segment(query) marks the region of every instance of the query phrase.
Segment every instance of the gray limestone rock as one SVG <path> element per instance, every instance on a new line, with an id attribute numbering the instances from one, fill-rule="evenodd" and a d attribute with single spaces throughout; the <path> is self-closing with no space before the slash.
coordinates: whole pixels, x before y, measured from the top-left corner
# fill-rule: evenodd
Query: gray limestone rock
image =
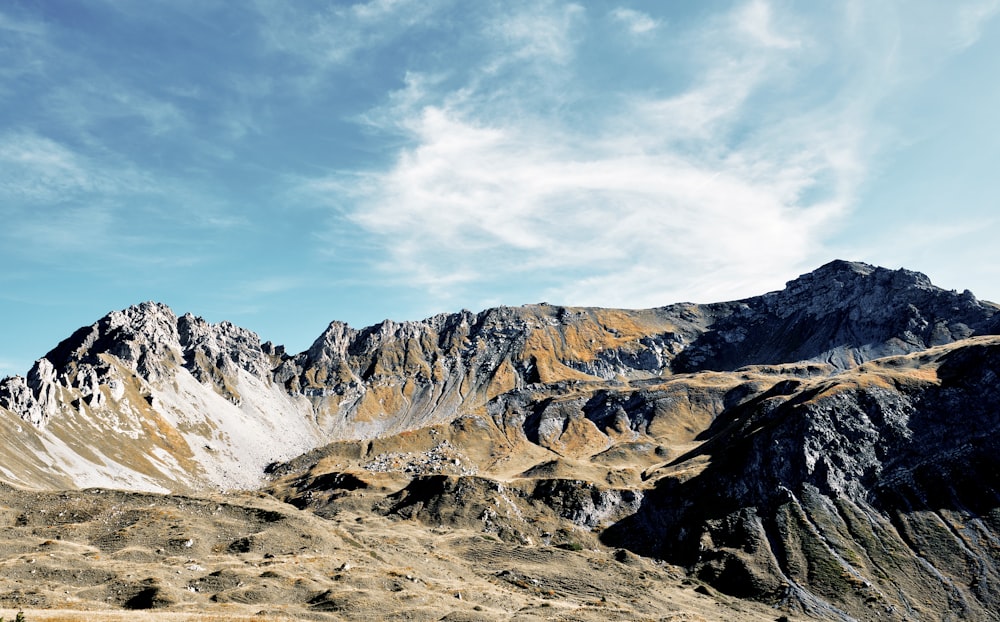
<path id="1" fill-rule="evenodd" d="M 373 477 L 398 469 L 410 481 L 375 509 L 385 514 L 475 528 L 518 542 L 552 537 L 524 517 L 539 508 L 616 547 L 676 563 L 722 592 L 769 601 L 817 617 L 907 619 L 988 619 L 1000 606 L 1000 535 L 1000 341 L 1000 308 L 971 295 L 937 288 L 923 274 L 837 260 L 789 282 L 783 290 L 737 301 L 701 305 L 686 303 L 639 311 L 535 305 L 438 315 L 419 322 L 386 321 L 360 330 L 334 321 L 306 351 L 294 355 L 229 322 L 213 324 L 150 302 L 117 311 L 77 331 L 38 361 L 26 375 L 0 380 L 0 427 L 17 460 L 0 463 L 4 475 L 23 485 L 113 486 L 152 491 L 255 487 L 266 477 L 318 465 L 327 442 L 344 441 Z M 321 473 L 302 481 L 296 503 L 306 508 L 314 497 L 330 504 L 358 482 L 342 473 Z M 504 484 L 484 473 L 508 457 L 507 450 L 545 457 Z M 417 445 L 404 451 L 377 452 L 371 448 L 395 433 Z M 448 428 L 454 440 L 418 442 Z M 928 612 L 924 596 L 942 609 Z"/>

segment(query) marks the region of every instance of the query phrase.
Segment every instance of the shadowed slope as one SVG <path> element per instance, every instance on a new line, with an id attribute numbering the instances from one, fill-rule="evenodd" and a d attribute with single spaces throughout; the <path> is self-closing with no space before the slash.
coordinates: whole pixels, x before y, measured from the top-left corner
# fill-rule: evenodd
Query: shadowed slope
<path id="1" fill-rule="evenodd" d="M 377 520 L 381 538 L 405 531 L 414 542 L 430 542 L 445 529 L 468 534 L 454 545 L 485 566 L 481 607 L 496 617 L 515 615 L 485 584 L 526 591 L 525 608 L 556 594 L 560 609 L 537 614 L 542 618 L 601 619 L 598 595 L 644 594 L 645 604 L 615 609 L 622 620 L 663 610 L 666 602 L 643 591 L 671 581 L 675 567 L 727 594 L 777 604 L 784 612 L 828 619 L 990 619 L 1000 603 L 998 437 L 1000 346 L 997 306 L 935 287 L 917 273 L 835 261 L 789 283 L 785 290 L 735 302 L 629 311 L 534 305 L 436 316 L 421 322 L 386 322 L 360 331 L 334 322 L 309 350 L 294 356 L 229 323 L 215 325 L 150 302 L 111 314 L 65 340 L 22 377 L 0 381 L 0 431 L 6 440 L 0 478 L 39 488 L 113 487 L 150 491 L 191 491 L 261 486 L 318 526 Z M 360 615 L 379 601 L 374 584 L 406 588 L 399 575 L 365 579 L 346 591 L 329 584 L 329 567 L 281 592 L 272 581 L 223 580 L 231 561 L 278 532 L 235 515 L 202 522 L 204 505 L 164 496 L 172 517 L 220 534 L 203 556 L 221 554 L 219 570 L 182 589 L 213 589 L 216 603 L 281 603 L 312 618 Z M 27 511 L 30 503 L 83 503 L 82 493 L 6 492 L 7 526 L 25 537 L 70 537 L 80 522 Z M 140 581 L 118 566 L 120 606 L 207 607 L 205 600 L 179 593 L 172 577 L 151 572 Z M 113 547 L 141 533 L 151 542 L 162 537 L 138 505 L 158 506 L 157 496 L 116 493 L 113 506 L 136 506 L 114 533 L 97 529 L 84 546 Z M 470 572 L 460 564 L 421 597 L 435 616 L 453 578 Z M 594 581 L 610 560 L 647 569 L 618 575 L 625 587 Z M 51 569 L 49 599 L 72 574 L 69 566 Z M 178 542 L 126 555 L 152 559 Z M 85 586 L 79 597 L 88 603 L 108 595 Z M 720 604 L 736 602 L 701 585 L 702 593 Z M 21 548 L 2 562 L 22 572 Z M 530 574 L 504 564 L 515 557 L 533 569 Z M 9 603 L 28 594 L 11 583 Z M 96 573 L 103 565 L 72 558 Z M 454 619 L 476 617 L 465 608 Z"/>
<path id="2" fill-rule="evenodd" d="M 935 287 L 921 274 L 837 261 L 790 282 L 785 290 L 741 301 L 705 305 L 681 304 L 640 311 L 534 305 L 436 316 L 421 322 L 386 322 L 359 331 L 334 322 L 307 351 L 294 356 L 227 322 L 215 326 L 190 315 L 177 317 L 166 306 L 148 303 L 112 314 L 80 330 L 36 363 L 26 378 L 14 377 L 0 381 L 0 423 L 23 452 L 2 475 L 27 485 L 113 485 L 146 490 L 252 487 L 260 482 L 264 466 L 337 439 L 371 439 L 506 408 L 518 408 L 542 394 L 550 401 L 525 412 L 526 433 L 537 443 L 567 458 L 607 450 L 633 433 L 628 404 L 604 404 L 591 392 L 672 377 L 676 373 L 811 361 L 825 364 L 827 371 L 847 369 L 874 357 L 908 352 L 994 330 L 997 306 Z M 590 416 L 575 417 L 577 395 L 600 430 L 589 427 Z M 712 416 L 694 416 L 685 426 L 706 426 Z"/>
<path id="3" fill-rule="evenodd" d="M 804 610 L 822 614 L 829 603 L 850 616 L 882 615 L 883 619 L 992 619 L 999 599 L 1000 565 L 995 544 L 1000 536 L 1000 445 L 1000 396 L 995 377 L 1000 368 L 1000 339 L 987 337 L 930 350 L 925 353 L 882 359 L 831 379 L 791 385 L 779 393 L 765 394 L 720 417 L 697 450 L 676 460 L 671 467 L 704 457 L 709 464 L 693 478 L 677 478 L 666 469 L 651 476 L 656 482 L 639 511 L 605 532 L 604 541 L 688 566 L 700 577 L 728 593 L 777 601 L 795 600 Z"/>

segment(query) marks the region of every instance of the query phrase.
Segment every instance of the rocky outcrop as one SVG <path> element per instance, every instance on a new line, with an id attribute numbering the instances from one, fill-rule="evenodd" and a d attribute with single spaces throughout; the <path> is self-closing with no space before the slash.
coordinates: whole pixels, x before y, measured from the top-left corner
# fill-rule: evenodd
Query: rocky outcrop
<path id="1" fill-rule="evenodd" d="M 727 593 L 789 603 L 822 617 L 909 619 L 992 619 L 1000 596 L 992 586 L 1000 585 L 1000 566 L 994 545 L 1000 532 L 1000 445 L 1000 396 L 996 381 L 1000 366 L 1000 339 L 986 336 L 905 356 L 885 358 L 828 379 L 787 383 L 722 413 L 705 432 L 701 446 L 648 475 L 655 484 L 647 493 L 641 509 L 602 534 L 606 542 L 679 563 Z M 707 465 L 690 479 L 673 475 L 679 466 L 701 460 Z"/>
<path id="2" fill-rule="evenodd" d="M 278 457 L 291 458 L 319 444 L 322 435 L 309 415 L 309 402 L 288 394 L 271 380 L 271 370 L 282 354 L 247 331 L 226 323 L 212 325 L 189 315 L 178 318 L 166 305 L 145 303 L 111 314 L 73 334 L 36 363 L 26 378 L 12 377 L 0 382 L 0 427 L 26 447 L 17 457 L 21 467 L 4 471 L 6 478 L 23 485 L 96 485 L 164 491 L 257 486 L 264 467 Z"/>
<path id="3" fill-rule="evenodd" d="M 0 380 L 0 434 L 5 440 L 0 478 L 25 486 L 63 488 L 98 486 L 162 492 L 267 486 L 270 493 L 325 517 L 347 510 L 481 531 L 524 546 L 597 547 L 599 542 L 680 566 L 724 593 L 762 600 L 822 619 L 991 619 L 1000 604 L 1000 480 L 1000 336 L 999 308 L 970 294 L 939 289 L 918 273 L 836 260 L 763 296 L 716 304 L 679 304 L 639 311 L 535 305 L 439 315 L 420 322 L 385 322 L 359 330 L 334 321 L 306 351 L 294 355 L 227 321 L 216 325 L 151 302 L 116 311 L 75 333 L 34 364 L 26 376 Z"/>
<path id="4" fill-rule="evenodd" d="M 490 403 L 488 424 L 482 418 L 380 439 L 377 445 L 337 444 L 295 464 L 276 469 L 270 492 L 326 516 L 363 511 L 439 526 L 475 529 L 521 545 L 594 546 L 595 533 L 603 544 L 651 558 L 674 564 L 728 595 L 766 601 L 789 613 L 825 620 L 994 620 L 1000 597 L 1000 566 L 995 547 L 1000 538 L 1000 382 L 1000 337 L 983 336 L 904 355 L 883 358 L 834 374 L 817 365 L 747 368 L 737 373 L 703 372 L 629 386 L 534 387 L 509 393 Z M 411 457 L 395 474 L 406 478 L 379 486 L 365 469 L 376 456 L 428 456 L 444 443 L 462 452 L 461 463 L 478 465 L 477 474 L 444 473 L 431 463 L 423 473 Z M 601 433 L 611 448 L 572 452 L 566 446 Z M 463 435 L 475 421 L 477 439 L 493 439 L 483 448 Z M 545 431 L 548 426 L 564 437 L 559 445 Z M 585 435 L 573 432 L 584 420 L 591 428 Z M 383 460 L 380 477 L 393 475 Z"/>
<path id="5" fill-rule="evenodd" d="M 334 321 L 305 353 L 291 354 L 230 323 L 211 324 L 192 315 L 177 316 L 163 304 L 146 303 L 113 313 L 78 331 L 37 362 L 27 376 L 0 381 L 0 429 L 25 446 L 19 469 L 2 475 L 24 484 L 72 482 L 159 490 L 259 484 L 265 466 L 339 439 L 369 440 L 455 421 L 465 416 L 485 417 L 513 443 L 528 443 L 554 458 L 585 461 L 597 455 L 606 467 L 627 460 L 654 461 L 637 448 L 654 447 L 663 455 L 679 456 L 716 418 L 787 379 L 821 378 L 887 355 L 913 352 L 996 330 L 998 308 L 967 293 L 942 291 L 918 273 L 837 261 L 790 282 L 784 290 L 735 302 L 702 305 L 680 304 L 640 311 L 536 305 L 439 315 L 420 322 L 385 322 L 359 330 Z M 749 367 L 747 378 L 715 374 Z"/>
<path id="6" fill-rule="evenodd" d="M 788 363 L 798 361 L 821 361 L 840 369 L 849 369 L 872 359 L 917 351 L 976 335 L 996 333 L 997 305 L 977 300 L 968 290 L 960 294 L 934 287 L 925 275 L 903 269 L 891 270 L 854 262 L 834 261 L 787 284 L 784 290 L 740 301 L 703 306 L 703 313 L 711 318 L 709 328 L 679 355 L 673 366 L 674 371 L 731 370 L 744 366 Z"/>

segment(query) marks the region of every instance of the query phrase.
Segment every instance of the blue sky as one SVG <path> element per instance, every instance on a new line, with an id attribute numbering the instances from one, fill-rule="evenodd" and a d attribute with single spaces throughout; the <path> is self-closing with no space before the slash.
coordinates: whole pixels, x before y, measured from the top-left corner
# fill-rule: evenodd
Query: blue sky
<path id="1" fill-rule="evenodd" d="M 360 326 L 391 319 L 418 319 L 440 312 L 533 302 L 628 307 L 725 300 L 767 292 L 835 257 L 924 271 L 939 285 L 1000 300 L 1000 174 L 1000 1 L 827 2 L 460 2 L 456 0 L 374 0 L 368 3 L 7 0 L 0 13 L 0 374 L 23 373 L 58 341 L 113 309 L 152 299 L 215 321 L 230 320 L 299 352 L 334 319 Z"/>

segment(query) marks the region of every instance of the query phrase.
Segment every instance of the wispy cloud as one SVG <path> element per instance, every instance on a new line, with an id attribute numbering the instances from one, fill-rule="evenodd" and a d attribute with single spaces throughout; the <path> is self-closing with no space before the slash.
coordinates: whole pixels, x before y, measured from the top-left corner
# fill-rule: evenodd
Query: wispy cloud
<path id="1" fill-rule="evenodd" d="M 77 80 L 50 90 L 43 104 L 47 107 L 53 121 L 59 121 L 62 126 L 74 128 L 78 132 L 92 132 L 100 124 L 112 122 L 121 126 L 123 121 L 137 121 L 144 132 L 156 138 L 168 133 L 189 129 L 189 124 L 182 111 L 173 103 L 153 96 L 146 92 L 107 78 L 96 79 L 91 75 L 84 80 Z"/>
<path id="2" fill-rule="evenodd" d="M 40 214 L 35 218 L 17 219 L 5 233 L 8 243 L 19 241 L 34 255 L 39 258 L 47 258 L 54 263 L 60 263 L 67 254 L 100 252 L 108 247 L 115 220 L 113 211 L 103 206 L 87 206 L 56 210 L 46 214 Z"/>
<path id="3" fill-rule="evenodd" d="M 618 7 L 609 13 L 613 18 L 624 25 L 631 33 L 639 35 L 653 31 L 661 25 L 659 20 L 653 18 L 647 14 L 630 8 Z"/>
<path id="4" fill-rule="evenodd" d="M 461 284 L 557 271 L 581 271 L 593 275 L 556 291 L 567 299 L 589 303 L 645 305 L 664 301 L 665 291 L 679 277 L 661 266 L 682 265 L 692 273 L 732 270 L 723 283 L 774 272 L 780 266 L 799 262 L 809 255 L 825 226 L 844 208 L 837 203 L 801 208 L 795 202 L 804 187 L 813 183 L 816 164 L 797 161 L 803 154 L 784 154 L 782 161 L 798 170 L 781 174 L 762 168 L 781 168 L 771 162 L 757 162 L 748 154 L 730 153 L 721 160 L 696 160 L 666 151 L 625 150 L 619 141 L 608 141 L 610 147 L 553 141 L 554 136 L 522 133 L 516 130 L 472 126 L 435 108 L 424 109 L 418 148 L 406 153 L 395 168 L 370 184 L 365 208 L 354 215 L 356 222 L 386 239 L 393 272 L 442 291 Z"/>
<path id="5" fill-rule="evenodd" d="M 5 197 L 8 203 L 21 202 L 54 204 L 86 194 L 98 194 L 105 195 L 136 190 L 147 183 L 136 172 L 103 165 L 61 143 L 31 131 L 11 131 L 0 136 L 0 196 Z"/>
<path id="6" fill-rule="evenodd" d="M 571 60 L 576 48 L 576 43 L 573 38 L 575 24 L 585 11 L 582 7 L 572 3 L 561 6 L 550 3 L 542 2 L 535 6 L 499 16 L 493 20 L 487 32 L 507 48 L 506 58 L 510 60 L 542 60 L 549 63 L 564 64 Z"/>
<path id="7" fill-rule="evenodd" d="M 34 37 L 40 36 L 45 34 L 47 30 L 43 24 L 37 21 L 23 20 L 0 11 L 0 30 L 16 35 L 24 35 Z"/>
<path id="8" fill-rule="evenodd" d="M 145 270 L 164 270 L 190 267 L 202 263 L 212 251 L 172 229 L 160 230 L 137 226 L 128 209 L 111 201 L 85 205 L 72 205 L 35 211 L 32 215 L 14 220 L 0 234 L 0 240 L 6 248 L 6 257 L 16 257 L 21 265 L 55 269 L 64 274 L 84 274 L 131 278 Z"/>
<path id="9" fill-rule="evenodd" d="M 300 276 L 287 276 L 276 276 L 264 277 L 239 283 L 236 285 L 235 290 L 244 296 L 254 297 L 284 293 L 307 285 L 314 280 Z"/>
<path id="10" fill-rule="evenodd" d="M 194 236 L 212 230 L 230 230 L 246 226 L 245 218 L 228 210 L 226 205 L 192 186 L 165 175 L 157 177 L 115 154 L 100 150 L 93 152 L 28 131 L 11 131 L 0 136 L 0 213 L 5 223 L 0 234 L 6 257 L 17 256 L 27 263 L 60 266 L 64 269 L 107 271 L 123 263 L 129 266 L 153 265 L 170 266 L 194 265 L 210 250 L 195 243 Z M 65 263 L 68 256 L 76 258 L 72 264 Z"/>
<path id="11" fill-rule="evenodd" d="M 368 122 L 405 135 L 411 141 L 388 170 L 313 180 L 309 188 L 320 195 L 324 189 L 352 197 L 347 217 L 384 242 L 386 273 L 446 297 L 450 292 L 511 279 L 532 279 L 546 296 L 583 303 L 643 306 L 669 301 L 673 295 L 706 295 L 706 288 L 684 274 L 715 274 L 718 288 L 753 287 L 788 276 L 783 270 L 809 262 L 822 247 L 825 234 L 847 210 L 861 164 L 849 122 L 815 110 L 755 125 L 748 100 L 787 71 L 787 57 L 798 40 L 775 26 L 767 5 L 757 2 L 744 6 L 697 37 L 707 38 L 704 77 L 667 98 L 642 91 L 609 94 L 606 105 L 586 110 L 590 125 L 584 130 L 546 113 L 537 93 L 513 93 L 474 72 L 460 88 L 441 88 L 441 83 L 416 73 Z M 515 45 L 510 37 L 531 15 L 505 16 L 509 29 L 500 32 L 507 49 L 496 52 L 501 59 L 540 58 L 552 67 L 572 61 L 581 33 L 574 30 L 584 17 L 576 7 L 549 10 L 559 36 L 544 36 L 546 26 L 532 32 L 547 43 Z M 623 13 L 619 19 L 639 20 L 642 16 Z M 580 104 L 566 94 L 569 111 Z"/>
<path id="12" fill-rule="evenodd" d="M 967 5 L 960 6 L 957 11 L 955 31 L 953 37 L 954 44 L 958 49 L 966 48 L 976 43 L 980 38 L 983 26 L 1000 12 L 1000 0 L 981 0 Z"/>
<path id="13" fill-rule="evenodd" d="M 714 299 L 721 295 L 748 294 L 779 286 L 788 278 L 829 258 L 829 239 L 851 213 L 878 154 L 890 145 L 891 129 L 879 123 L 876 112 L 881 103 L 909 81 L 919 79 L 923 55 L 940 55 L 957 38 L 969 45 L 995 11 L 995 3 L 974 3 L 942 21 L 939 34 L 918 32 L 912 15 L 856 5 L 806 18 L 777 10 L 765 0 L 751 0 L 681 36 L 700 73 L 681 88 L 594 93 L 550 88 L 578 69 L 572 64 L 585 39 L 586 12 L 574 5 L 540 4 L 545 19 L 528 12 L 496 18 L 509 25 L 489 32 L 500 44 L 462 81 L 435 78 L 435 72 L 410 73 L 406 86 L 365 119 L 376 128 L 404 135 L 407 141 L 390 168 L 313 180 L 312 191 L 336 188 L 339 197 L 350 197 L 347 217 L 383 242 L 387 276 L 429 288 L 438 297 L 511 281 L 531 281 L 546 298 L 592 304 L 647 306 L 682 298 Z M 620 8 L 609 15 L 633 30 L 652 34 L 656 26 L 643 15 Z M 494 68 L 530 59 L 531 70 L 491 82 Z M 527 74 L 542 86 L 526 90 L 517 78 Z M 834 79 L 816 80 L 817 72 L 830 72 Z"/>
<path id="14" fill-rule="evenodd" d="M 0 85 L 5 83 L 18 98 L 0 131 L 0 212 L 9 217 L 0 233 L 13 253 L 32 262 L 57 262 L 73 251 L 101 261 L 117 259 L 135 264 L 191 262 L 172 247 L 183 246 L 194 232 L 244 226 L 247 218 L 231 209 L 205 181 L 205 164 L 227 160 L 232 155 L 204 132 L 214 114 L 223 119 L 235 118 L 224 105 L 214 109 L 204 104 L 223 95 L 200 92 L 191 81 L 167 72 L 151 80 L 142 56 L 154 47 L 140 48 L 131 59 L 95 32 L 81 34 L 57 19 L 46 19 L 39 12 L 16 14 L 0 9 L 0 29 L 11 35 L 0 39 L 7 61 L 0 70 Z M 155 22 L 175 16 L 150 16 L 127 6 L 102 5 L 93 9 L 119 11 L 109 22 L 128 24 L 140 18 Z M 217 124 L 223 133 L 245 135 L 253 121 L 242 118 L 230 128 Z M 75 270 L 91 264 L 82 260 L 72 265 Z M 212 110 L 195 120 L 190 113 Z M 229 83 L 220 92 L 239 91 Z M 176 157 L 172 150 L 182 150 L 183 158 Z M 31 255 L 27 249 L 47 250 Z M 153 226 L 134 226 L 141 221 Z"/>
<path id="15" fill-rule="evenodd" d="M 372 0 L 347 6 L 329 5 L 322 11 L 301 11 L 294 5 L 275 0 L 258 0 L 255 4 L 260 19 L 259 24 L 260 35 L 268 50 L 285 54 L 308 67 L 310 71 L 303 75 L 311 80 L 318 80 L 324 71 L 355 60 L 358 54 L 385 44 L 401 36 L 416 25 L 423 23 L 448 1 L 406 0 Z"/>
<path id="16" fill-rule="evenodd" d="M 734 13 L 733 20 L 737 32 L 749 37 L 755 42 L 768 48 L 787 49 L 797 48 L 801 45 L 799 41 L 787 35 L 775 31 L 773 10 L 771 4 L 764 0 L 753 0 Z"/>
<path id="17" fill-rule="evenodd" d="M 12 96 L 15 92 L 2 83 L 23 75 L 40 73 L 44 69 L 49 29 L 45 24 L 37 20 L 26 19 L 6 12 L 10 7 L 0 7 L 0 31 L 3 35 L 0 39 L 0 51 L 3 51 L 6 59 L 22 56 L 31 59 L 27 62 L 13 62 L 6 60 L 0 66 L 0 77 L 5 78 L 0 84 L 0 95 Z"/>
<path id="18" fill-rule="evenodd" d="M 202 64 L 198 75 L 185 73 L 187 58 L 183 55 L 157 54 L 157 48 L 170 43 L 170 37 L 186 36 L 192 48 L 205 43 L 196 39 L 218 34 L 208 24 L 213 8 L 202 8 L 208 17 L 178 2 L 169 9 L 145 7 L 125 3 L 99 3 L 89 9 L 105 27 L 82 31 L 58 19 L 47 19 L 38 14 L 13 17 L 4 15 L 0 6 L 0 28 L 11 34 L 0 39 L 5 61 L 0 69 L 0 99 L 16 100 L 16 112 L 6 117 L 18 120 L 17 125 L 42 133 L 140 160 L 147 154 L 161 154 L 182 143 L 191 161 L 223 160 L 233 155 L 224 143 L 260 130 L 246 103 L 274 82 L 271 78 L 221 69 L 225 63 Z M 158 33 L 150 44 L 121 53 L 130 44 L 111 34 L 118 28 Z M 164 35 L 158 30 L 164 23 L 174 23 L 188 10 L 191 23 L 201 30 L 185 34 L 171 33 Z"/>

